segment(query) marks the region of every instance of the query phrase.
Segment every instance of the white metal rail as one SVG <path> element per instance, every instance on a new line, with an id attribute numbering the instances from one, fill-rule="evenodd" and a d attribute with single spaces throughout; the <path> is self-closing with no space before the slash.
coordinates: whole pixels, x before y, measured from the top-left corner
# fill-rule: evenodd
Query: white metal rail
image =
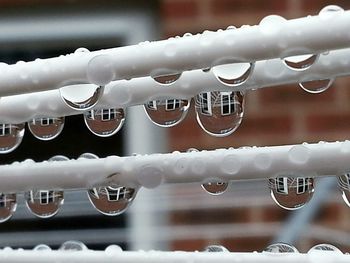
<path id="1" fill-rule="evenodd" d="M 258 26 L 243 26 L 238 29 L 230 29 L 213 32 L 208 31 L 194 36 L 187 34 L 179 38 L 172 38 L 164 41 L 144 42 L 137 45 L 91 52 L 81 49 L 75 53 L 60 57 L 29 62 L 19 62 L 13 65 L 1 64 L 0 95 L 5 96 L 59 88 L 63 86 L 86 83 L 92 83 L 98 85 L 105 85 L 114 80 L 128 79 L 146 76 L 161 76 L 176 73 L 180 73 L 188 70 L 209 68 L 216 65 L 239 62 L 253 62 L 266 59 L 277 58 L 283 58 L 294 55 L 317 54 L 331 50 L 349 47 L 349 39 L 348 26 L 350 22 L 350 11 L 345 11 L 335 6 L 328 6 L 323 9 L 318 16 L 311 16 L 303 18 L 288 20 L 276 15 L 265 17 Z"/>

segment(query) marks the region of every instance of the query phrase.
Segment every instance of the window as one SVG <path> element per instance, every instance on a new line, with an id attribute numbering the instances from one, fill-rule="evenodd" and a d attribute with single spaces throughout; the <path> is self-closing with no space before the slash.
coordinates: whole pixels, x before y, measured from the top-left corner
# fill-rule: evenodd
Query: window
<path id="1" fill-rule="evenodd" d="M 11 134 L 11 124 L 0 124 L 0 136 L 5 136 Z"/>
<path id="2" fill-rule="evenodd" d="M 212 115 L 211 102 L 211 93 L 209 92 L 205 92 L 207 93 L 201 93 L 199 96 L 199 103 L 200 109 L 202 114 L 207 115 Z"/>
<path id="3" fill-rule="evenodd" d="M 288 194 L 288 178 L 286 177 L 281 177 L 276 179 L 276 192 L 282 194 Z"/>
<path id="4" fill-rule="evenodd" d="M 45 204 L 53 203 L 54 199 L 53 201 L 53 191 L 42 190 L 39 192 L 40 198 L 40 204 L 47 205 Z"/>
<path id="5" fill-rule="evenodd" d="M 229 92 L 222 92 L 221 95 L 221 114 L 222 116 L 229 115 L 235 112 L 235 101 L 233 95 Z"/>
<path id="6" fill-rule="evenodd" d="M 2 193 L 0 195 L 0 208 L 2 208 L 6 207 L 6 195 Z"/>
<path id="7" fill-rule="evenodd" d="M 115 119 L 116 119 L 116 110 L 114 109 L 102 109 L 101 112 L 101 120 L 104 121 L 109 121 Z"/>
<path id="8" fill-rule="evenodd" d="M 157 110 L 157 105 L 155 100 L 151 101 L 150 100 L 147 104 L 147 108 L 151 109 L 152 110 Z"/>
<path id="9" fill-rule="evenodd" d="M 54 119 L 52 118 L 42 118 L 40 119 L 41 125 L 42 126 L 47 126 L 54 123 Z"/>
<path id="10" fill-rule="evenodd" d="M 168 99 L 170 100 L 166 100 L 166 111 L 169 111 L 174 110 L 178 108 L 180 108 L 180 100 L 178 99 Z"/>
<path id="11" fill-rule="evenodd" d="M 302 194 L 309 190 L 309 182 L 308 178 L 297 178 L 297 194 Z"/>

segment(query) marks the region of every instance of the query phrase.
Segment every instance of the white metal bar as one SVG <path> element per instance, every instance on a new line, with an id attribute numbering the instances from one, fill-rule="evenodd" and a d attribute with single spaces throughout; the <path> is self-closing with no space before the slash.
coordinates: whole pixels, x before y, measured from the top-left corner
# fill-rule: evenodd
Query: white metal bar
<path id="1" fill-rule="evenodd" d="M 350 11 L 332 12 L 320 15 L 288 20 L 278 16 L 269 16 L 264 18 L 258 26 L 243 26 L 237 29 L 220 30 L 216 32 L 206 31 L 202 34 L 191 36 L 187 34 L 180 38 L 173 38 L 163 41 L 147 42 L 136 45 L 91 52 L 80 52 L 50 59 L 32 61 L 27 63 L 23 62 L 12 65 L 2 64 L 0 79 L 0 95 L 2 96 L 54 89 L 71 84 L 84 83 L 92 83 L 100 85 L 104 85 L 113 80 L 128 79 L 145 76 L 156 76 L 189 70 L 205 68 L 220 64 L 239 62 L 252 62 L 260 60 L 312 53 L 317 54 L 330 50 L 349 47 L 349 39 L 348 26 L 350 22 Z M 103 77 L 99 76 L 103 70 Z M 95 79 L 98 74 L 100 80 Z"/>
<path id="2" fill-rule="evenodd" d="M 264 253 L 252 253 L 208 252 L 184 252 L 180 251 L 172 252 L 165 252 L 155 251 L 145 252 L 141 251 L 137 252 L 132 252 L 122 251 L 117 247 L 111 247 L 103 251 L 94 251 L 90 250 L 78 251 L 51 251 L 43 250 L 39 251 L 23 250 L 15 250 L 5 249 L 0 251 L 0 262 L 12 263 L 19 262 L 37 263 L 52 262 L 52 258 L 57 262 L 73 263 L 82 262 L 86 263 L 99 262 L 103 262 L 148 263 L 161 263 L 165 262 L 174 263 L 209 263 L 213 262 L 226 263 L 238 262 L 242 263 L 279 263 L 283 262 L 290 263 L 309 263 L 318 262 L 329 263 L 327 262 L 338 263 L 349 262 L 350 255 L 335 252 L 323 251 L 317 251 L 313 253 L 306 254 L 298 253 L 279 253 L 281 254 L 262 252 Z"/>
<path id="3" fill-rule="evenodd" d="M 257 62 L 251 75 L 246 82 L 236 87 L 230 87 L 218 81 L 212 71 L 208 72 L 197 70 L 183 72 L 180 78 L 174 83 L 165 87 L 155 81 L 150 77 L 137 78 L 128 81 L 124 80 L 112 82 L 105 87 L 104 93 L 96 107 L 97 108 L 125 108 L 130 106 L 143 104 L 149 101 L 160 97 L 179 98 L 190 98 L 204 91 L 229 91 L 254 89 L 292 83 L 297 83 L 314 80 L 325 79 L 332 79 L 341 76 L 350 75 L 350 49 L 332 50 L 327 54 L 321 54 L 317 62 L 307 70 L 303 71 L 295 71 L 286 67 L 281 59 L 275 59 Z M 81 114 L 81 111 L 74 110 L 67 106 L 63 101 L 58 90 L 53 90 L 49 91 L 41 92 L 4 97 L 0 99 L 0 121 L 4 123 L 19 123 L 28 121 L 36 117 L 41 117 L 45 116 L 56 117 Z M 82 90 L 85 85 L 81 85 Z"/>
<path id="4" fill-rule="evenodd" d="M 0 192 L 20 192 L 32 189 L 88 189 L 94 186 L 115 184 L 136 187 L 142 186 L 148 188 L 154 188 L 162 184 L 195 182 L 202 183 L 210 181 L 219 181 L 261 179 L 268 178 L 280 175 L 313 177 L 339 175 L 349 171 L 350 149 L 350 141 L 343 142 L 291 145 L 286 146 L 256 147 L 236 149 L 221 149 L 217 150 L 185 153 L 155 154 L 124 157 L 111 156 L 106 158 L 96 159 L 83 159 L 55 162 L 42 162 L 36 163 L 31 160 L 27 160 L 23 162 L 0 166 Z"/>

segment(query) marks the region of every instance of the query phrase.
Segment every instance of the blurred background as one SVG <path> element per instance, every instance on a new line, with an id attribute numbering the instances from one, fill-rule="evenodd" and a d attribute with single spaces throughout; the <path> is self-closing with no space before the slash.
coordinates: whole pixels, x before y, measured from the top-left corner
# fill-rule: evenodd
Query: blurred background
<path id="1" fill-rule="evenodd" d="M 316 192 L 313 201 L 302 209 L 295 212 L 285 211 L 274 204 L 265 181 L 233 182 L 221 196 L 212 196 L 203 191 L 200 185 L 183 185 L 165 186 L 155 190 L 141 190 L 129 211 L 124 216 L 108 217 L 98 214 L 89 203 L 85 192 L 66 193 L 64 206 L 56 217 L 45 220 L 36 218 L 27 211 L 21 195 L 17 214 L 9 221 L 0 225 L 0 246 L 7 246 L 31 248 L 40 243 L 56 247 L 67 240 L 81 240 L 91 249 L 103 249 L 111 243 L 119 244 L 126 249 L 203 250 L 209 244 L 220 244 L 232 251 L 260 251 L 273 242 L 278 241 L 289 242 L 304 252 L 317 243 L 331 243 L 346 252 L 350 252 L 350 211 L 343 201 L 334 178 L 330 180 L 316 180 Z M 14 63 L 20 60 L 29 61 L 39 57 L 45 58 L 73 52 L 81 46 L 91 50 L 135 44 L 141 41 L 163 39 L 189 32 L 193 34 L 207 30 L 225 29 L 229 24 L 238 27 L 245 24 L 255 25 L 264 17 L 271 14 L 278 14 L 288 19 L 317 14 L 325 5 L 336 4 L 346 9 L 350 8 L 350 1 L 302 0 L 161 0 L 157 1 L 57 0 L 0 0 L 0 57 L 3 62 Z M 331 141 L 348 139 L 350 130 L 349 78 L 340 78 L 324 93 L 316 95 L 306 93 L 296 84 L 247 92 L 245 96 L 245 111 L 242 124 L 236 132 L 226 138 L 217 138 L 207 135 L 196 123 L 193 105 L 184 121 L 173 128 L 160 128 L 152 124 L 139 106 L 128 110 L 125 128 L 109 139 L 94 137 L 85 126 L 82 116 L 67 117 L 63 134 L 51 142 L 39 142 L 28 132 L 19 148 L 12 153 L 0 156 L 1 164 L 31 158 L 37 161 L 44 160 L 60 153 L 70 158 L 77 158 L 81 153 L 91 152 L 103 157 L 110 155 L 129 155 L 133 153 L 184 151 L 189 148 L 212 149 L 223 147 L 257 146 L 291 144 L 305 142 Z"/>

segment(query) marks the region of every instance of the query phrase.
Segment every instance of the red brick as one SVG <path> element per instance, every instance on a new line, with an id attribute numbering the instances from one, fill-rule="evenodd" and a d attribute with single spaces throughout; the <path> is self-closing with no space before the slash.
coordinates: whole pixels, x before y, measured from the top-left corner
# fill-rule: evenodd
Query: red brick
<path id="1" fill-rule="evenodd" d="M 176 1 L 162 1 L 161 7 L 161 11 L 162 15 L 165 20 L 171 18 L 182 18 L 193 17 L 197 15 L 198 13 L 198 2 L 194 0 L 178 0 Z"/>
<path id="2" fill-rule="evenodd" d="M 244 252 L 261 251 L 269 245 L 270 239 L 269 237 L 252 237 L 250 238 L 237 238 L 225 239 L 221 240 L 220 244 L 227 248 L 229 251 L 236 252 Z"/>
<path id="3" fill-rule="evenodd" d="M 221 15 L 237 13 L 244 12 L 249 13 L 265 11 L 265 9 L 269 13 L 282 12 L 287 9 L 287 0 L 282 0 L 278 1 L 272 0 L 259 1 L 253 0 L 211 0 L 211 9 L 213 14 L 217 15 Z"/>
<path id="4" fill-rule="evenodd" d="M 340 133 L 343 131 L 349 131 L 350 133 L 350 113 L 348 112 L 343 113 L 339 112 L 337 113 L 319 114 L 313 114 L 307 117 L 306 122 L 307 120 L 307 127 L 308 131 L 317 133 L 318 132 L 331 132 Z"/>
<path id="5" fill-rule="evenodd" d="M 312 103 L 323 102 L 328 101 L 326 102 L 334 101 L 335 97 L 335 87 L 331 87 L 327 90 L 319 94 L 311 94 L 306 92 L 300 88 L 298 84 L 289 84 L 291 85 L 286 85 L 273 87 L 269 88 L 265 88 L 258 90 L 259 102 L 265 107 L 271 104 L 276 104 L 297 103 L 301 104 L 303 103 L 307 104 Z"/>
<path id="6" fill-rule="evenodd" d="M 171 242 L 171 245 L 170 250 L 175 251 L 190 251 L 203 250 L 207 245 L 205 240 L 200 240 L 194 239 L 196 240 L 175 240 Z"/>

